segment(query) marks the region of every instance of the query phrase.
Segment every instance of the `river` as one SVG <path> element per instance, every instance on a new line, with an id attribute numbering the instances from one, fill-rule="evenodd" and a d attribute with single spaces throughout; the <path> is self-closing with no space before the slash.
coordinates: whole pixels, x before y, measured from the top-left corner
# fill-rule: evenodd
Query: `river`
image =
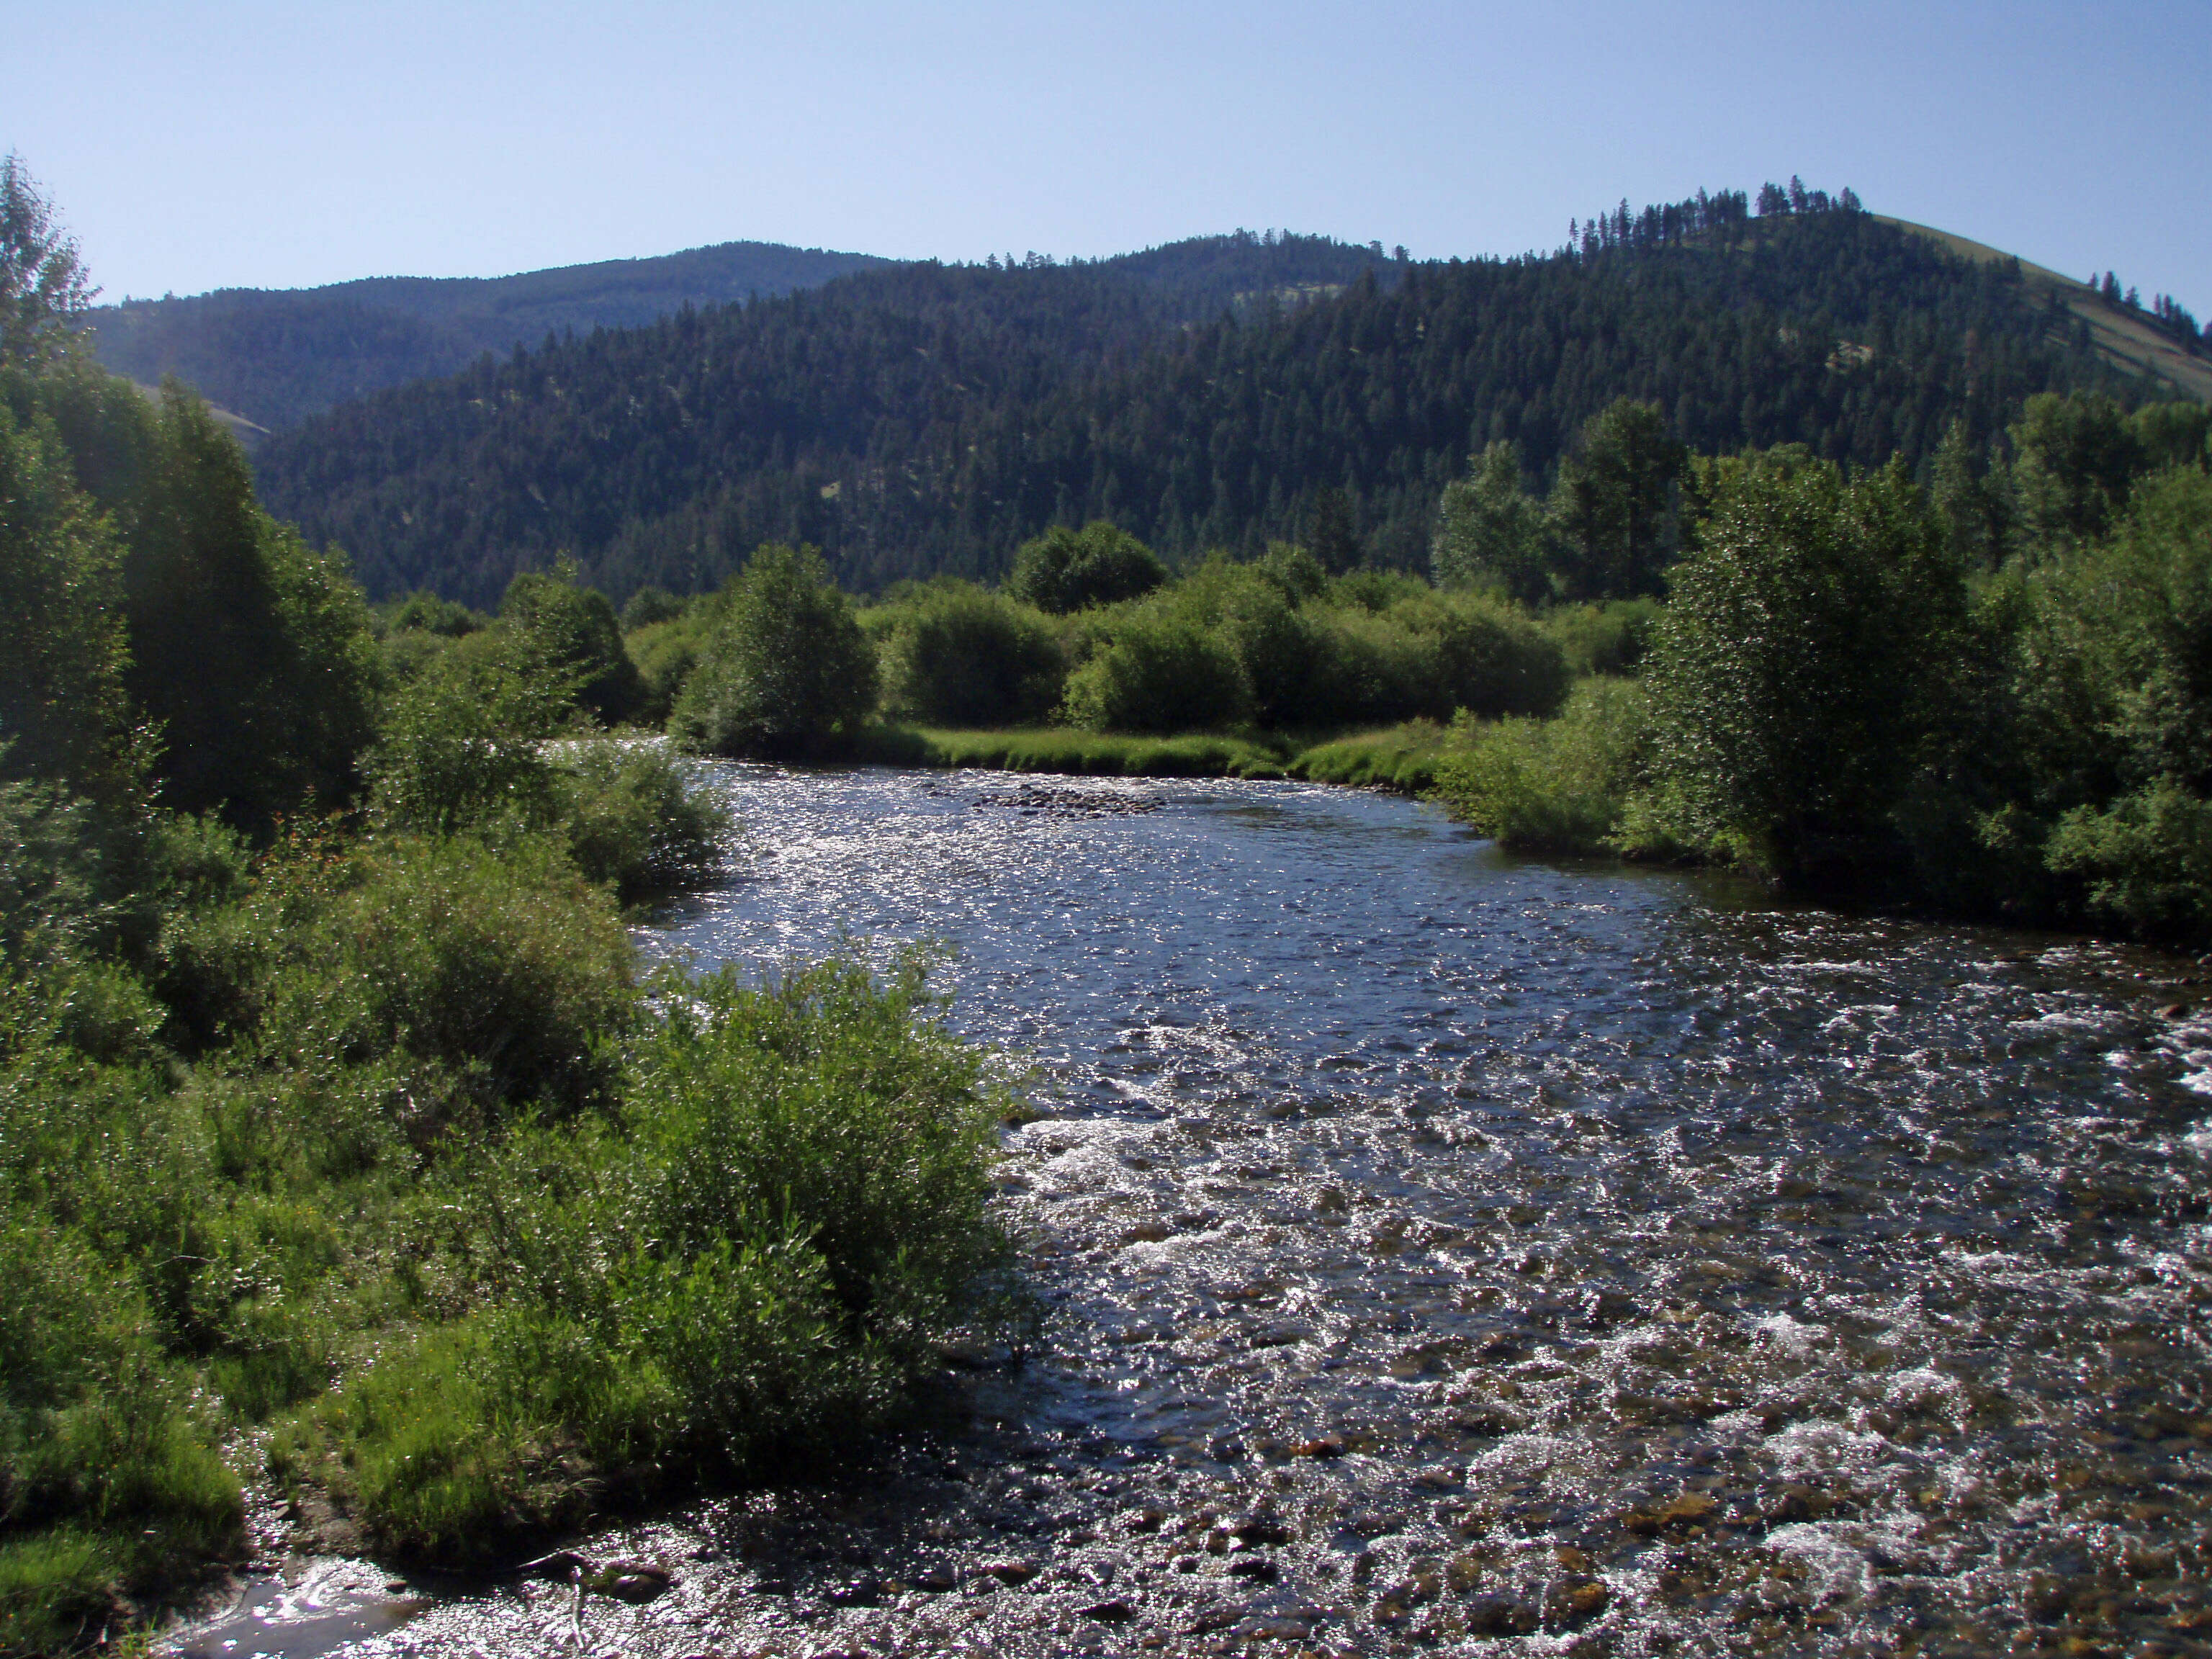
<path id="1" fill-rule="evenodd" d="M 300 1567 L 188 1641 L 198 1652 L 822 1654 L 1498 1651 L 1523 1653 L 2212 1653 L 2212 1405 L 2205 1320 L 2212 1297 L 2212 1030 L 2197 964 L 2118 945 L 1788 906 L 1727 877 L 1516 860 L 1414 802 L 1296 784 L 728 768 L 714 771 L 750 838 L 729 883 L 646 932 L 649 950 L 766 968 L 852 939 L 942 945 L 953 1024 L 1028 1070 L 1038 1119 L 1007 1131 L 1001 1181 L 1051 1316 L 1044 1350 L 1018 1370 L 973 1353 L 940 1393 L 936 1425 L 827 1484 L 712 1498 L 579 1546 L 672 1565 L 676 1588 L 638 1608 L 549 1584 L 394 1587 L 359 1563 Z"/>

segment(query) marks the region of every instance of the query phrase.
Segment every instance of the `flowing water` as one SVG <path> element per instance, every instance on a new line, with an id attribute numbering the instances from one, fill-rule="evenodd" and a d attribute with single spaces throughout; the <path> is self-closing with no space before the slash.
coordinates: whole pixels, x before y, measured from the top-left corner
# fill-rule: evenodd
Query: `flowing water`
<path id="1" fill-rule="evenodd" d="M 648 934 L 651 948 L 765 967 L 854 938 L 945 945 L 955 1024 L 1030 1067 L 1038 1120 L 1007 1132 L 1001 1180 L 1053 1316 L 1046 1351 L 1019 1370 L 967 1355 L 936 1428 L 828 1485 L 719 1498 L 579 1546 L 675 1566 L 676 1588 L 640 1608 L 550 1584 L 394 1589 L 344 1629 L 361 1653 L 869 1654 L 1267 1651 L 1583 1653 L 2212 1653 L 2212 1404 L 2205 1317 L 2212 1296 L 2212 1033 L 2195 963 L 2063 938 L 1833 915 L 1707 876 L 1522 863 L 1411 802 L 1291 784 L 1067 780 L 728 767 L 717 775 L 755 843 L 729 884 Z M 252 1607 L 194 1635 L 197 1652 L 333 1651 Z"/>

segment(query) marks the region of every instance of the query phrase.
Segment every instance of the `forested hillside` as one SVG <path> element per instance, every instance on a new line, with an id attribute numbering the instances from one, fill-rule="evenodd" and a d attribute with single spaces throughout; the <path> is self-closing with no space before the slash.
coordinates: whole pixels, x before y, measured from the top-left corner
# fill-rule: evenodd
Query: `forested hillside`
<path id="1" fill-rule="evenodd" d="M 888 262 L 871 256 L 734 241 L 659 258 L 608 261 L 489 279 L 374 278 L 302 290 L 229 289 L 198 296 L 130 301 L 91 313 L 95 351 L 106 368 L 149 386 L 174 373 L 212 402 L 266 428 L 282 428 L 341 401 L 424 377 L 450 374 L 488 351 L 501 356 L 553 333 L 645 325 L 684 307 L 784 294 Z"/>
<path id="2" fill-rule="evenodd" d="M 570 550 L 608 591 L 711 586 L 763 539 L 815 543 L 847 584 L 866 588 L 931 572 L 997 575 L 1018 544 L 1048 525 L 1109 517 L 1171 556 L 1297 538 L 1336 563 L 1424 564 L 1437 496 L 1475 448 L 1511 438 L 1540 484 L 1581 423 L 1621 395 L 1657 402 L 1679 441 L 1706 453 L 1794 440 L 1838 462 L 1926 461 L 1954 416 L 1979 441 L 1996 434 L 2034 392 L 2101 388 L 2132 402 L 2153 388 L 2099 356 L 2081 322 L 2009 264 L 1978 264 L 1849 205 L 1768 191 L 1756 216 L 1736 193 L 1601 218 L 1553 255 L 1413 264 L 1307 239 L 1229 238 L 1097 264 L 898 268 L 861 274 L 781 300 L 682 314 L 643 329 L 563 341 L 334 410 L 262 448 L 257 469 L 274 508 L 350 551 L 372 592 L 427 586 L 483 603 L 515 572 Z M 1349 253 L 1365 268 L 1348 287 L 1329 264 Z M 1202 285 L 1162 274 L 1206 270 Z"/>

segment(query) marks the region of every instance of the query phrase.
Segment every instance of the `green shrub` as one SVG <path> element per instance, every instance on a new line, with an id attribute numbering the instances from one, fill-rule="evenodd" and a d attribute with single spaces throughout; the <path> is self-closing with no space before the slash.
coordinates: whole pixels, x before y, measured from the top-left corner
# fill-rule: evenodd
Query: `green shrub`
<path id="1" fill-rule="evenodd" d="M 209 1429 L 189 1413 L 185 1393 L 164 1374 L 143 1306 L 125 1282 L 64 1234 L 0 1214 L 0 1270 L 9 1291 L 0 1297 L 0 1653 L 53 1652 L 81 1636 L 81 1622 L 111 1616 L 118 1595 L 148 1581 L 155 1571 L 207 1561 L 236 1547 L 243 1513 L 239 1481 L 216 1452 Z"/>
<path id="2" fill-rule="evenodd" d="M 9 774 L 69 781 L 78 788 L 112 793 L 127 781 L 130 713 L 123 688 L 128 653 L 121 615 L 123 549 L 111 526 L 77 489 L 59 438 L 44 420 L 23 426 L 0 404 L 0 763 Z"/>
<path id="3" fill-rule="evenodd" d="M 646 699 L 646 687 L 627 652 L 612 607 L 604 594 L 580 586 L 574 562 L 563 561 L 553 572 L 521 572 L 512 580 L 501 605 L 500 624 L 527 637 L 532 658 L 544 665 L 542 671 L 568 682 L 577 702 L 603 723 L 613 724 L 633 717 Z"/>
<path id="4" fill-rule="evenodd" d="M 854 743 L 877 698 L 875 653 L 817 551 L 770 544 L 760 548 L 716 600 L 719 619 L 671 714 L 671 732 L 692 749 L 743 757 L 799 759 L 823 757 Z"/>
<path id="5" fill-rule="evenodd" d="M 618 1066 L 614 1044 L 632 1022 L 636 1005 L 631 945 L 607 896 L 585 882 L 559 848 L 542 839 L 519 840 L 497 851 L 477 840 L 401 840 L 358 855 L 356 873 L 315 920 L 270 991 L 266 1046 L 288 1064 L 371 1063 L 392 1054 L 418 1068 L 412 1131 L 434 1134 L 463 1102 L 484 1109 L 534 1104 L 567 1111 L 609 1097 Z"/>
<path id="6" fill-rule="evenodd" d="M 1048 613 L 1064 614 L 1140 598 L 1167 580 L 1166 568 L 1146 545 L 1106 520 L 1097 520 L 1077 531 L 1059 525 L 1018 548 L 1005 588 L 1009 595 Z"/>
<path id="7" fill-rule="evenodd" d="M 388 628 L 394 633 L 416 631 L 454 640 L 481 629 L 484 622 L 466 606 L 426 591 L 416 591 L 402 602 L 392 611 Z"/>
<path id="8" fill-rule="evenodd" d="M 1312 687 L 1301 724 L 1385 723 L 1419 716 L 1443 720 L 1462 708 L 1482 715 L 1553 713 L 1565 698 L 1571 677 L 1558 647 L 1521 615 L 1478 595 L 1438 595 L 1417 584 L 1376 607 L 1341 605 L 1316 612 L 1312 618 L 1321 663 L 1308 684 Z"/>
<path id="9" fill-rule="evenodd" d="M 1729 839 L 1791 879 L 1850 880 L 1899 867 L 1893 818 L 1937 723 L 1946 675 L 1962 653 L 1968 613 L 1963 583 L 1917 491 L 1896 467 L 1854 479 L 1799 451 L 1783 449 L 1708 467 L 1705 491 L 1715 507 L 1695 550 L 1674 567 L 1671 596 L 1649 671 L 1658 716 L 1662 769 L 1700 824 L 1699 840 Z"/>
<path id="10" fill-rule="evenodd" d="M 652 626 L 666 623 L 685 615 L 691 602 L 663 588 L 649 585 L 635 590 L 623 605 L 620 617 L 621 628 L 626 635 Z"/>
<path id="11" fill-rule="evenodd" d="M 1638 792 L 1648 787 L 1651 726 L 1645 696 L 1635 682 L 1595 679 L 1580 683 L 1557 719 L 1511 718 L 1485 723 L 1462 716 L 1453 726 L 1453 747 L 1437 768 L 1437 792 L 1458 817 L 1510 848 L 1529 852 L 1589 854 L 1626 851 L 1650 855 L 1678 850 L 1649 830 L 1632 837 L 1626 833 Z"/>
<path id="12" fill-rule="evenodd" d="M 892 716 L 934 725 L 997 726 L 1031 724 L 1045 717 L 1060 701 L 1066 666 L 1057 641 L 1042 614 L 1012 599 L 948 578 L 911 589 L 884 609 L 879 653 L 884 707 Z"/>
<path id="13" fill-rule="evenodd" d="M 699 885 L 713 878 L 723 866 L 723 842 L 732 828 L 728 814 L 689 781 L 682 766 L 658 743 L 604 739 L 561 745 L 554 757 L 556 813 L 572 856 L 587 879 L 611 886 L 624 900 Z"/>
<path id="14" fill-rule="evenodd" d="M 2085 880 L 2092 909 L 2141 933 L 2191 939 L 2212 932 L 2212 804 L 2167 775 L 2102 808 L 2078 807 L 2063 817 L 2049 843 L 2048 860 L 2054 871 Z"/>
<path id="15" fill-rule="evenodd" d="M 706 606 L 695 605 L 678 616 L 644 624 L 625 635 L 625 647 L 638 668 L 644 695 L 636 715 L 641 723 L 664 726 L 697 661 L 702 644 L 712 620 Z"/>
<path id="16" fill-rule="evenodd" d="M 726 1238 L 750 1238 L 769 1217 L 799 1228 L 823 1258 L 836 1299 L 873 1336 L 906 1344 L 958 1314 L 979 1275 L 1003 1263 L 1004 1236 L 992 1217 L 988 1178 L 999 1103 L 979 1052 L 950 1034 L 926 988 L 922 960 L 908 957 L 882 982 L 849 957 L 792 969 L 757 990 L 730 969 L 693 983 L 640 1047 L 629 1123 L 641 1168 L 639 1226 L 660 1250 L 681 1255 Z"/>
<path id="17" fill-rule="evenodd" d="M 618 1114 L 521 1129 L 450 1176 L 486 1224 L 475 1246 L 494 1300 L 461 1319 L 390 1349 L 283 1443 L 289 1468 L 344 1485 L 379 1542 L 405 1553 L 474 1560 L 512 1546 L 514 1533 L 578 1522 L 609 1488 L 763 1468 L 866 1433 L 881 1425 L 933 1343 L 962 1326 L 1006 1332 L 1020 1310 L 1006 1293 L 1012 1249 L 992 1205 L 989 1168 L 1004 1102 L 979 1053 L 947 1032 L 914 957 L 879 981 L 858 962 L 839 957 L 751 988 L 732 971 L 660 986 L 665 1015 L 639 1040 Z"/>
<path id="18" fill-rule="evenodd" d="M 564 728 L 571 714 L 569 687 L 521 635 L 494 629 L 468 639 L 434 663 L 393 697 L 368 761 L 374 811 L 381 823 L 398 832 L 442 836 L 469 830 L 529 830 L 549 822 L 555 810 L 555 778 L 541 744 Z"/>
<path id="19" fill-rule="evenodd" d="M 1649 597 L 1556 607 L 1543 617 L 1541 627 L 1562 649 L 1571 670 L 1577 678 L 1595 675 L 1618 677 L 1637 672 L 1650 648 L 1662 607 Z"/>
<path id="20" fill-rule="evenodd" d="M 1068 677 L 1064 708 L 1069 723 L 1095 731 L 1168 732 L 1237 726 L 1249 717 L 1252 696 L 1240 665 L 1225 641 L 1175 614 L 1139 611 L 1123 621 L 1109 644 Z"/>

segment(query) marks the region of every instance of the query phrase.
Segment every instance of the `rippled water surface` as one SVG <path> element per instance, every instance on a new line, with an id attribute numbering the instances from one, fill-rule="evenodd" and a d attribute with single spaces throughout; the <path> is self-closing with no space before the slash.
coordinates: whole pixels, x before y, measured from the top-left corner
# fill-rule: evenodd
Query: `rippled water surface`
<path id="1" fill-rule="evenodd" d="M 1710 877 L 1522 864 L 1410 802 L 1293 785 L 728 769 L 719 777 L 756 843 L 736 879 L 653 933 L 654 947 L 758 965 L 821 952 L 839 935 L 945 943 L 958 1027 L 1031 1063 L 1040 1120 L 1008 1133 L 1003 1179 L 1054 1314 L 1049 1352 L 1024 1370 L 964 1373 L 956 1419 L 859 1482 L 710 1502 L 592 1546 L 678 1565 L 677 1589 L 641 1609 L 529 1584 L 447 1599 L 364 1649 L 759 1653 L 1325 1651 L 2212 1653 L 2212 1408 L 2205 1367 L 2212 1043 L 2191 963 L 2079 941 L 1790 909 Z"/>

